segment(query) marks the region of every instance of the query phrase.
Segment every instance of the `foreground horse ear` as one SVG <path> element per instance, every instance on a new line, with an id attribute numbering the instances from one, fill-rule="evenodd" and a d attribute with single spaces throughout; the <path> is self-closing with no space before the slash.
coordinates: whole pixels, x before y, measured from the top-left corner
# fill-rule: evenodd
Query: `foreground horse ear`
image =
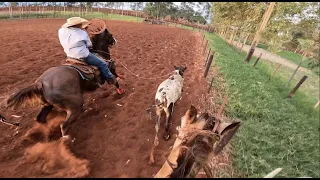
<path id="1" fill-rule="evenodd" d="M 185 66 L 184 69 L 185 70 L 188 68 Z"/>
<path id="2" fill-rule="evenodd" d="M 220 135 L 220 139 L 218 144 L 217 145 L 214 149 L 214 154 L 216 155 L 222 151 L 222 150 L 228 143 L 240 127 L 241 123 L 240 121 L 234 121 L 236 122 L 228 123 L 223 123 L 219 124 L 218 128 L 217 129 L 218 134 Z"/>
<path id="3" fill-rule="evenodd" d="M 197 119 L 197 110 L 192 104 L 188 110 L 187 110 L 185 114 L 181 120 L 181 127 L 183 127 L 188 124 L 193 124 Z"/>

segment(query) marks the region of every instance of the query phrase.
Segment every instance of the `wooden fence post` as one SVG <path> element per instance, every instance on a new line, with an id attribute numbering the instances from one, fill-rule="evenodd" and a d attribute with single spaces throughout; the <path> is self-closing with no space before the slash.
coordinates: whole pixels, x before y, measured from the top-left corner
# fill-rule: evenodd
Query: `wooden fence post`
<path id="1" fill-rule="evenodd" d="M 290 93 L 289 92 L 288 98 L 292 98 L 292 97 L 296 91 L 301 85 L 308 77 L 309 76 L 304 76 L 293 89 Z"/>
<path id="2" fill-rule="evenodd" d="M 304 60 L 305 56 L 305 54 L 304 52 L 302 59 L 299 64 L 295 70 L 293 74 L 289 79 L 288 82 L 287 82 L 285 87 L 289 87 L 287 86 L 291 83 L 290 82 L 294 76 L 301 65 Z"/>
<path id="3" fill-rule="evenodd" d="M 211 49 L 210 47 L 207 55 L 205 59 L 205 67 L 206 65 L 211 51 Z"/>
<path id="4" fill-rule="evenodd" d="M 294 76 L 301 65 L 302 64 L 302 60 L 297 67 L 292 75 L 289 79 L 288 82 L 287 82 L 285 87 L 289 87 L 287 86 L 291 83 L 290 82 Z"/>
<path id="5" fill-rule="evenodd" d="M 211 80 L 209 88 L 207 93 L 209 93 L 212 87 L 212 85 L 216 75 L 217 75 L 219 67 L 220 66 L 215 66 L 214 71 L 213 69 L 214 72 L 213 73 L 212 80 Z"/>
<path id="6" fill-rule="evenodd" d="M 204 50 L 203 55 L 205 53 L 208 45 L 208 40 L 206 40 L 206 42 L 204 46 Z"/>
<path id="7" fill-rule="evenodd" d="M 281 64 L 279 64 L 269 79 L 270 80 L 278 70 L 280 68 Z"/>
<path id="8" fill-rule="evenodd" d="M 204 74 L 204 77 L 207 77 L 208 72 L 211 66 L 211 65 L 213 58 L 215 52 L 213 51 L 210 56 L 208 63 L 207 62 Z"/>
<path id="9" fill-rule="evenodd" d="M 203 37 L 202 35 L 202 39 L 201 44 L 203 44 L 203 40 L 205 39 L 205 34 L 202 33 Z"/>
<path id="10" fill-rule="evenodd" d="M 258 45 L 261 33 L 262 33 L 267 25 L 268 22 L 274 7 L 276 2 L 270 2 L 268 9 L 265 12 L 263 16 L 262 23 L 261 22 L 260 27 L 257 31 L 252 42 L 249 52 L 245 60 L 246 63 L 250 63 L 249 62 L 254 52 L 257 45 Z"/>
<path id="11" fill-rule="evenodd" d="M 261 53 L 255 62 L 253 66 L 254 68 L 260 59 L 263 53 Z"/>

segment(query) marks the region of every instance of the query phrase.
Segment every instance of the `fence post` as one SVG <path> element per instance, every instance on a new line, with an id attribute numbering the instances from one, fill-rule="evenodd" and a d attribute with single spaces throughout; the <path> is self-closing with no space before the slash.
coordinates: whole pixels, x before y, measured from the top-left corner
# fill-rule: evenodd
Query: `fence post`
<path id="1" fill-rule="evenodd" d="M 203 44 L 203 39 L 204 41 L 205 34 L 202 33 L 203 37 L 202 35 L 202 39 L 201 44 Z"/>
<path id="2" fill-rule="evenodd" d="M 263 53 L 261 53 L 255 62 L 253 66 L 254 68 L 260 59 Z"/>
<path id="3" fill-rule="evenodd" d="M 270 80 L 278 70 L 280 68 L 281 64 L 279 64 L 269 79 Z"/>
<path id="4" fill-rule="evenodd" d="M 205 67 L 206 65 L 211 51 L 211 49 L 210 47 L 207 55 L 205 59 Z"/>
<path id="5" fill-rule="evenodd" d="M 212 80 L 211 80 L 209 88 L 207 93 L 209 93 L 212 87 L 213 82 L 215 77 L 217 74 L 219 67 L 220 66 L 215 66 L 214 70 L 212 71 L 214 71 L 213 74 Z"/>
<path id="6" fill-rule="evenodd" d="M 208 40 L 206 40 L 206 42 L 204 46 L 204 50 L 203 55 L 205 53 L 208 45 Z"/>
<path id="7" fill-rule="evenodd" d="M 208 72 L 211 66 L 211 65 L 213 58 L 215 52 L 213 51 L 211 54 L 207 64 L 206 65 L 205 72 L 204 73 L 204 77 L 207 77 Z"/>
<path id="8" fill-rule="evenodd" d="M 289 92 L 288 98 L 292 98 L 292 97 L 296 91 L 301 85 L 308 77 L 309 76 L 304 76 L 293 89 L 290 93 Z"/>
<path id="9" fill-rule="evenodd" d="M 301 65 L 302 64 L 302 60 L 297 67 L 292 75 L 289 79 L 288 82 L 287 82 L 285 87 L 289 87 L 287 86 L 291 83 L 290 82 L 294 76 Z"/>

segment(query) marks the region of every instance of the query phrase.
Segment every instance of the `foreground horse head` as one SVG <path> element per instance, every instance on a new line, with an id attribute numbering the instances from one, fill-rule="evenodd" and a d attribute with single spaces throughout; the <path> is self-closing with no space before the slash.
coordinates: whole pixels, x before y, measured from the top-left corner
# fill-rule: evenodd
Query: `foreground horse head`
<path id="1" fill-rule="evenodd" d="M 222 151 L 222 150 L 231 139 L 236 132 L 240 126 L 240 122 L 226 123 L 220 123 L 216 131 L 212 133 L 212 130 L 214 127 L 216 120 L 213 116 L 211 116 L 207 113 L 201 113 L 199 116 L 195 107 L 191 106 L 186 113 L 181 119 L 181 124 L 178 136 L 174 144 L 171 152 L 167 160 L 162 167 L 155 176 L 157 178 L 164 178 L 168 177 L 173 178 L 191 178 L 195 177 L 202 167 L 211 159 Z"/>
<path id="2" fill-rule="evenodd" d="M 61 131 L 63 137 L 68 137 L 67 134 L 71 124 L 73 122 L 77 119 L 81 111 L 84 102 L 83 97 L 83 93 L 87 91 L 92 91 L 98 88 L 96 80 L 86 80 L 78 69 L 71 66 L 62 66 L 53 67 L 47 70 L 33 83 L 13 94 L 7 99 L 7 107 L 13 107 L 22 105 L 25 102 L 39 102 L 42 106 L 42 108 L 36 119 L 37 123 L 46 123 L 46 116 L 52 111 L 53 107 L 59 108 L 64 110 L 67 112 L 67 116 L 64 122 L 60 125 Z M 117 43 L 110 32 L 104 28 L 102 33 L 93 35 L 93 46 L 95 50 L 109 53 L 109 47 Z M 116 77 L 115 67 L 112 60 L 109 65 L 111 71 Z M 101 54 L 98 52 L 100 56 L 105 57 L 108 61 L 110 58 L 110 54 Z"/>

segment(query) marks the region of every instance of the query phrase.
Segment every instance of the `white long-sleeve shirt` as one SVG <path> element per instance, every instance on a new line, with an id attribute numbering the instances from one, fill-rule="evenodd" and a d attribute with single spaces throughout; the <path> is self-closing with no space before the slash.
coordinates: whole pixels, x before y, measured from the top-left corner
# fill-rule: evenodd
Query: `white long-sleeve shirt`
<path id="1" fill-rule="evenodd" d="M 88 47 L 92 47 L 92 43 L 87 33 L 83 30 L 79 28 L 67 28 L 61 27 L 58 32 L 59 40 L 64 50 L 68 57 L 76 58 L 81 59 L 81 58 L 85 58 L 89 55 L 89 51 Z"/>

